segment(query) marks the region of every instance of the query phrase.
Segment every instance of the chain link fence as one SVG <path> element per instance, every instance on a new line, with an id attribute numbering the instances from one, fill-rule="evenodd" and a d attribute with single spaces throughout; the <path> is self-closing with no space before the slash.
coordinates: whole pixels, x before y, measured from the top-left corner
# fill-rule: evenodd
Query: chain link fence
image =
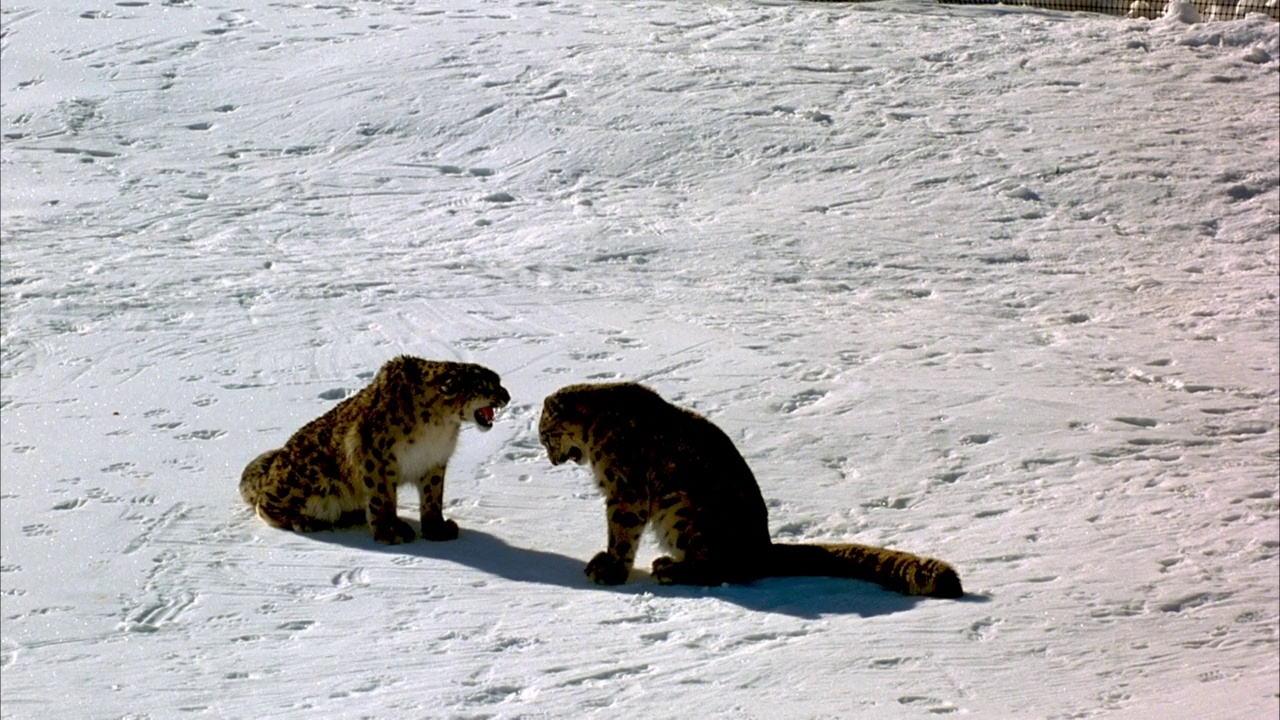
<path id="1" fill-rule="evenodd" d="M 1129 17 L 1140 17 L 1152 19 L 1162 17 L 1170 4 L 1170 0 L 938 0 L 945 4 L 968 5 L 990 5 L 999 4 L 1057 10 L 1090 12 Z M 1280 0 L 1183 0 L 1197 11 L 1201 20 L 1225 20 L 1240 19 L 1251 13 L 1262 13 L 1280 22 Z"/>

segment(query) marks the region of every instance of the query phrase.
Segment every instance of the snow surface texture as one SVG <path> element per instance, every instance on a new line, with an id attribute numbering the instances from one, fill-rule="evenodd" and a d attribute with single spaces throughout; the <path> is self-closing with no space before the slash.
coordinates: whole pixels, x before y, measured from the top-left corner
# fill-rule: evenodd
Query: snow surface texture
<path id="1" fill-rule="evenodd" d="M 1280 219 L 1277 24 L 1263 17 L 1199 24 L 906 2 L 846 6 L 783 2 L 399 1 L 316 4 L 190 0 L 109 3 L 53 1 L 3 6 L 2 710 L 4 718 L 553 717 L 913 718 L 953 713 L 984 717 L 1274 718 L 1280 706 L 1277 289 Z M 778 540 L 864 541 L 938 556 L 957 566 L 971 595 L 961 602 L 905 598 L 853 580 L 784 579 L 711 589 L 659 587 L 640 571 L 620 589 L 591 587 L 581 567 L 605 543 L 602 505 L 584 468 L 549 466 L 535 436 L 541 398 L 564 383 L 634 378 L 709 416 L 734 438 L 760 478 Z M 266 528 L 236 496 L 241 467 L 365 382 L 384 360 L 401 352 L 479 362 L 498 370 L 515 398 L 491 433 L 464 432 L 446 483 L 447 513 L 463 527 L 458 542 L 378 547 L 364 530 L 303 536 Z"/>

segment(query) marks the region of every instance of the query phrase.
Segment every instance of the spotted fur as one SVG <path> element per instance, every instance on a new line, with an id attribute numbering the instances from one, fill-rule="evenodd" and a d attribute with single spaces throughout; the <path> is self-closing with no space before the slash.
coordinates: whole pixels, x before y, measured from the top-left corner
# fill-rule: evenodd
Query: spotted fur
<path id="1" fill-rule="evenodd" d="M 666 555 L 654 560 L 651 573 L 659 582 L 698 585 L 747 582 L 761 577 L 814 575 L 846 577 L 870 581 L 904 594 L 953 598 L 964 595 L 959 578 L 952 567 L 942 561 L 888 549 L 854 544 L 775 545 L 769 538 L 767 508 L 752 472 L 727 435 L 705 417 L 670 404 L 647 387 L 631 383 L 565 386 L 545 399 L 539 427 L 540 439 L 553 465 L 571 461 L 590 466 L 606 502 L 607 548 L 587 563 L 586 574 L 598 584 L 613 585 L 627 581 L 642 532 L 651 527 Z"/>
<path id="2" fill-rule="evenodd" d="M 283 447 L 260 454 L 246 466 L 239 484 L 241 495 L 269 525 L 301 532 L 369 524 L 377 541 L 394 545 L 415 539 L 415 530 L 396 515 L 398 485 L 413 484 L 419 492 L 422 534 L 428 540 L 449 540 L 458 537 L 457 523 L 443 518 L 442 505 L 445 468 L 454 450 L 462 422 L 472 422 L 484 431 L 492 427 L 494 413 L 511 399 L 496 373 L 479 365 L 399 356 L 384 364 L 371 383 L 295 433 Z"/>

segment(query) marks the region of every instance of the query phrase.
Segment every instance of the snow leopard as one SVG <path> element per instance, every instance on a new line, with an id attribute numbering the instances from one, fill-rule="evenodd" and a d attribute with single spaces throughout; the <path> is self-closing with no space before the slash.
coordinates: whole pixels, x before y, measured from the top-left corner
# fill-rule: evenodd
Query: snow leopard
<path id="1" fill-rule="evenodd" d="M 415 485 L 419 493 L 421 530 L 425 540 L 455 540 L 459 531 L 455 521 L 443 517 L 443 490 L 446 467 L 455 449 L 462 422 L 474 423 L 482 432 L 493 428 L 496 412 L 511 401 L 496 372 L 477 364 L 423 359 L 403 354 L 386 362 L 368 385 L 295 432 L 282 447 L 262 453 L 246 466 L 239 485 L 241 496 L 267 524 L 303 533 L 368 524 L 376 541 L 393 545 L 416 539 L 413 527 L 397 516 L 397 487 L 403 484 Z"/>
<path id="2" fill-rule="evenodd" d="M 645 386 L 629 382 L 565 385 L 545 399 L 539 425 L 539 438 L 553 466 L 570 461 L 589 466 L 606 503 L 607 546 L 587 563 L 585 573 L 595 583 L 614 586 L 628 580 L 642 532 L 650 527 L 666 554 L 653 561 L 651 575 L 658 583 L 711 586 L 781 576 L 830 576 L 865 580 L 903 594 L 956 599 L 964 595 L 958 573 L 946 562 L 896 550 L 857 544 L 779 544 L 770 539 L 767 507 L 753 473 L 729 437 L 716 425 L 698 413 L 673 405 Z"/>

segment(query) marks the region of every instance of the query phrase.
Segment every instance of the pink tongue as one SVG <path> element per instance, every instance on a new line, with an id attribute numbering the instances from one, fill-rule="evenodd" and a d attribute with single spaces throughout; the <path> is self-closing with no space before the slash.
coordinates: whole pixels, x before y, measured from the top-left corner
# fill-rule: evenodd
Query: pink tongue
<path id="1" fill-rule="evenodd" d="M 492 422 L 494 418 L 495 414 L 494 408 L 490 407 L 482 407 L 478 412 L 479 415 L 484 418 L 485 422 Z"/>

